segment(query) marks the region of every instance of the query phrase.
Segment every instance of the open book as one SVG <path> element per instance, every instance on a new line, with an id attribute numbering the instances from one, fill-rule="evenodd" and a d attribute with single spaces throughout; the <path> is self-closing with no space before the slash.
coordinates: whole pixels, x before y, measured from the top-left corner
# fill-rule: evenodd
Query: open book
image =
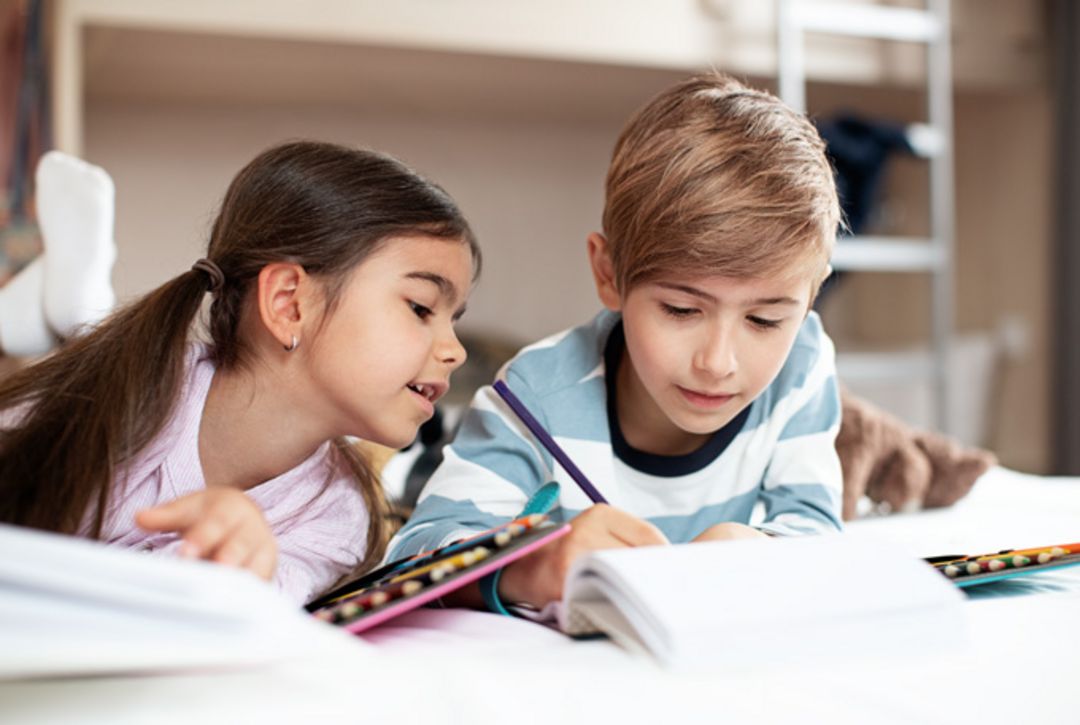
<path id="1" fill-rule="evenodd" d="M 248 572 L 203 562 L 154 556 L 76 538 L 0 524 L 0 679 L 128 672 L 166 671 L 244 666 L 319 654 L 327 648 L 340 647 L 340 634 L 310 618 L 265 583 Z"/>
<path id="2" fill-rule="evenodd" d="M 695 665 L 722 661 L 745 662 L 817 658 L 835 653 L 877 655 L 921 651 L 945 641 L 963 641 L 962 593 L 925 562 L 889 545 L 837 535 L 809 537 L 686 544 L 592 552 L 576 561 L 568 574 L 563 599 L 556 612 L 560 627 L 571 636 L 604 633 L 628 648 L 648 651 L 665 665 Z"/>

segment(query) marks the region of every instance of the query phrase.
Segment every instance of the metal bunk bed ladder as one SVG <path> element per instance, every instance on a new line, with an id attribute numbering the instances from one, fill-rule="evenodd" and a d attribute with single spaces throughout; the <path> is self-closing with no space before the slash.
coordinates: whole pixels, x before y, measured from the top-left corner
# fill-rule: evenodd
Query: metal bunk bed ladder
<path id="1" fill-rule="evenodd" d="M 952 134 L 952 78 L 950 48 L 950 0 L 928 0 L 924 9 L 868 4 L 798 0 L 777 0 L 778 76 L 780 97 L 798 111 L 806 112 L 804 34 L 813 33 L 926 44 L 927 125 L 935 140 L 927 157 L 929 165 L 929 238 L 868 237 L 858 236 L 839 240 L 831 263 L 836 270 L 896 272 L 923 272 L 931 274 L 931 355 L 923 364 L 907 356 L 896 359 L 864 358 L 849 367 L 848 374 L 878 380 L 922 378 L 931 380 L 936 421 L 942 431 L 954 430 L 947 392 L 949 388 L 949 346 L 953 328 L 954 202 Z"/>

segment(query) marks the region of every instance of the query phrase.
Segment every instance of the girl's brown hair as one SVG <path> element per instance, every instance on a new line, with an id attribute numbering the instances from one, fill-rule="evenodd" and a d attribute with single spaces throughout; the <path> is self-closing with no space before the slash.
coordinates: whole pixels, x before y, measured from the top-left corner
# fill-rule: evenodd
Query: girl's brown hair
<path id="1" fill-rule="evenodd" d="M 810 122 L 770 94 L 750 89 L 726 75 L 712 74 L 688 79 L 661 93 L 634 114 L 619 136 L 608 173 L 603 223 L 619 288 L 622 292 L 662 274 L 761 277 L 786 269 L 796 262 L 805 263 L 816 287 L 824 278 L 840 218 L 833 173 L 824 153 L 824 143 Z"/>
<path id="2" fill-rule="evenodd" d="M 117 475 L 163 429 L 177 401 L 183 383 L 185 350 L 208 285 L 206 273 L 191 269 L 113 314 L 89 334 L 70 340 L 60 351 L 0 383 L 0 410 L 20 412 L 14 425 L 0 433 L 0 521 L 66 533 L 88 532 L 94 538 L 100 537 Z M 206 256 L 224 272 L 224 284 L 215 292 L 207 321 L 213 361 L 222 370 L 247 364 L 250 352 L 237 332 L 244 300 L 264 265 L 282 260 L 297 263 L 324 283 L 327 311 L 331 311 L 350 272 L 392 237 L 419 234 L 469 244 L 477 272 L 481 256 L 470 228 L 453 200 L 439 187 L 385 154 L 302 140 L 274 147 L 257 156 L 232 181 L 213 225 Z M 384 498 L 377 478 L 354 447 L 341 438 L 332 446 L 336 463 L 353 474 L 371 515 L 363 569 L 380 559 L 385 548 Z"/>

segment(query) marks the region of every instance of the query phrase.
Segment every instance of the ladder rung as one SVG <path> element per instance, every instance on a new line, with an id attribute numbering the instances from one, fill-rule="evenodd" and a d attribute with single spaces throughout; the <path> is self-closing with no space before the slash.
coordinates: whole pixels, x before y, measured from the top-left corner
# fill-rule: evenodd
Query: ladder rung
<path id="1" fill-rule="evenodd" d="M 833 252 L 831 264 L 837 270 L 888 271 L 937 271 L 944 267 L 945 257 L 941 249 L 929 239 L 915 239 L 888 237 L 855 236 L 842 238 L 838 240 Z"/>
<path id="2" fill-rule="evenodd" d="M 841 380 L 884 382 L 908 382 L 912 380 L 930 381 L 936 373 L 936 367 L 934 359 L 929 352 L 919 351 L 899 351 L 895 352 L 838 352 L 836 357 L 837 373 Z"/>
<path id="3" fill-rule="evenodd" d="M 942 24 L 932 12 L 918 9 L 871 5 L 833 3 L 796 3 L 792 9 L 792 20 L 805 31 L 812 32 L 914 42 L 929 42 L 938 38 L 942 31 Z"/>

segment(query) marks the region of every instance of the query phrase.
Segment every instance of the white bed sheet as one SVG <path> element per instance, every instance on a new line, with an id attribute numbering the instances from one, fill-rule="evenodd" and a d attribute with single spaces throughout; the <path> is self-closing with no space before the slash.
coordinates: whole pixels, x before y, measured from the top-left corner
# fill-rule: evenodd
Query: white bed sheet
<path id="1" fill-rule="evenodd" d="M 296 722 L 331 716 L 336 722 L 372 722 L 386 717 L 405 722 L 638 722 L 1019 723 L 1080 723 L 1080 688 L 1075 686 L 1075 662 L 1080 645 L 1080 572 L 1077 568 L 998 584 L 967 602 L 968 642 L 949 651 L 901 659 L 836 657 L 810 667 L 785 663 L 781 654 L 767 666 L 746 668 L 718 653 L 715 668 L 673 674 L 606 641 L 575 642 L 533 624 L 476 612 L 423 610 L 380 628 L 361 641 L 344 636 L 322 658 L 245 671 L 146 677 L 119 677 L 0 684 L 0 720 L 7 722 Z M 1080 480 L 1027 476 L 998 468 L 988 473 L 966 499 L 950 509 L 861 521 L 850 526 L 850 535 L 882 537 L 908 546 L 915 555 L 984 551 L 1080 540 Z"/>

